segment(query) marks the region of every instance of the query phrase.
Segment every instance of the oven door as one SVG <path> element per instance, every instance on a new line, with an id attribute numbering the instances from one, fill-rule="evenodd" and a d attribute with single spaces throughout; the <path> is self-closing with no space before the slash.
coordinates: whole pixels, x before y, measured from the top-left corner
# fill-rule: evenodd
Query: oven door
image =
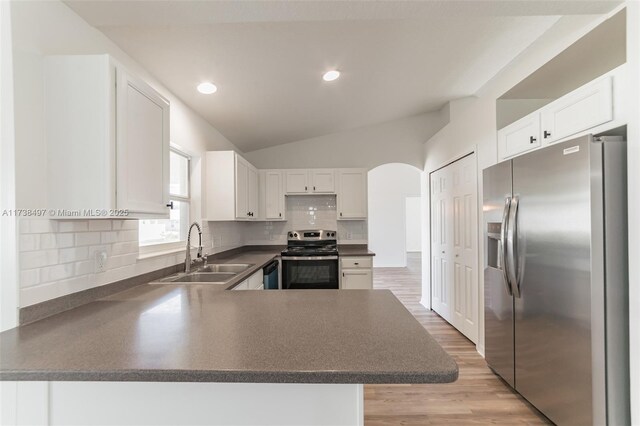
<path id="1" fill-rule="evenodd" d="M 282 268 L 283 272 L 282 281 L 282 289 L 339 289 L 338 256 L 306 256 L 292 257 L 282 256 Z"/>

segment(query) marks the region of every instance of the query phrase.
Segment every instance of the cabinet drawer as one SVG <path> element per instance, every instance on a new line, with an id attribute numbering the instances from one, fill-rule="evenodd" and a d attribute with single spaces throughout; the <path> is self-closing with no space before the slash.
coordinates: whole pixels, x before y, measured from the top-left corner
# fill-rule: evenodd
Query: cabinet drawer
<path id="1" fill-rule="evenodd" d="M 372 267 L 372 261 L 371 257 L 341 257 L 341 267 L 344 269 L 370 268 Z"/>
<path id="2" fill-rule="evenodd" d="M 346 290 L 368 290 L 373 288 L 372 276 L 372 272 L 370 269 L 362 270 L 343 270 L 343 273 L 341 285 L 341 289 Z"/>

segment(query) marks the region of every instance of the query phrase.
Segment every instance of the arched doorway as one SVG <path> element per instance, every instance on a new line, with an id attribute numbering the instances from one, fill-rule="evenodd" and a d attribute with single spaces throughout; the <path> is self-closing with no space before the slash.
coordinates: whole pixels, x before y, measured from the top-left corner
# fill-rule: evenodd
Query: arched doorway
<path id="1" fill-rule="evenodd" d="M 376 253 L 374 260 L 374 267 L 407 267 L 407 251 L 420 253 L 422 245 L 421 181 L 421 171 L 413 166 L 400 163 L 389 163 L 374 168 L 368 172 L 368 236 L 370 249 Z"/>

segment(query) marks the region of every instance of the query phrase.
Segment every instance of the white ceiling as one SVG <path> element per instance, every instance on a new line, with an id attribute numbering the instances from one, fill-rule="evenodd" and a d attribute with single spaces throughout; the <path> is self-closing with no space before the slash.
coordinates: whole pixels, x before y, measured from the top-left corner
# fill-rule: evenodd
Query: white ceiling
<path id="1" fill-rule="evenodd" d="M 603 13 L 612 9 L 618 1 L 522 1 L 331 2 L 231 2 L 155 1 L 149 2 L 69 1 L 65 2 L 92 25 L 102 31 L 242 150 L 246 152 L 275 145 L 396 119 L 438 109 L 450 100 L 471 95 L 556 22 L 560 15 Z M 206 79 L 218 85 L 218 93 L 208 96 L 197 93 L 195 86 Z M 321 74 L 332 67 L 342 71 L 341 79 L 330 83 L 322 82 Z"/>

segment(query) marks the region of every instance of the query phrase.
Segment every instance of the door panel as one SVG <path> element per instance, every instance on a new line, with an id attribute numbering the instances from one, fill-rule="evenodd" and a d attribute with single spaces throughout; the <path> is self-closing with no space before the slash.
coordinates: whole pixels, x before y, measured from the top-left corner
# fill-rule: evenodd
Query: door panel
<path id="1" fill-rule="evenodd" d="M 306 194 L 308 191 L 308 170 L 304 169 L 305 170 L 287 170 L 285 173 L 285 185 L 287 194 Z"/>
<path id="2" fill-rule="evenodd" d="M 431 194 L 432 216 L 432 264 L 433 268 L 432 305 L 434 310 L 457 328 L 471 340 L 476 342 L 478 337 L 478 314 L 477 249 L 477 187 L 475 155 L 470 155 L 432 174 Z"/>
<path id="3" fill-rule="evenodd" d="M 591 339 L 591 260 L 590 237 L 591 233 L 589 136 L 547 148 L 513 160 L 513 194 L 519 196 L 517 244 L 518 273 L 521 297 L 515 299 L 515 333 L 516 389 L 556 424 L 592 424 Z"/>
<path id="4" fill-rule="evenodd" d="M 512 386 L 515 386 L 513 297 L 509 293 L 503 274 L 503 262 L 501 256 L 502 246 L 499 239 L 506 198 L 512 195 L 511 161 L 507 161 L 483 170 L 483 208 L 484 218 L 483 222 L 484 266 L 484 289 L 485 359 L 491 368 Z"/>
<path id="5" fill-rule="evenodd" d="M 316 169 L 311 171 L 312 177 L 312 192 L 317 193 L 335 193 L 335 175 L 334 170 L 328 170 Z"/>

